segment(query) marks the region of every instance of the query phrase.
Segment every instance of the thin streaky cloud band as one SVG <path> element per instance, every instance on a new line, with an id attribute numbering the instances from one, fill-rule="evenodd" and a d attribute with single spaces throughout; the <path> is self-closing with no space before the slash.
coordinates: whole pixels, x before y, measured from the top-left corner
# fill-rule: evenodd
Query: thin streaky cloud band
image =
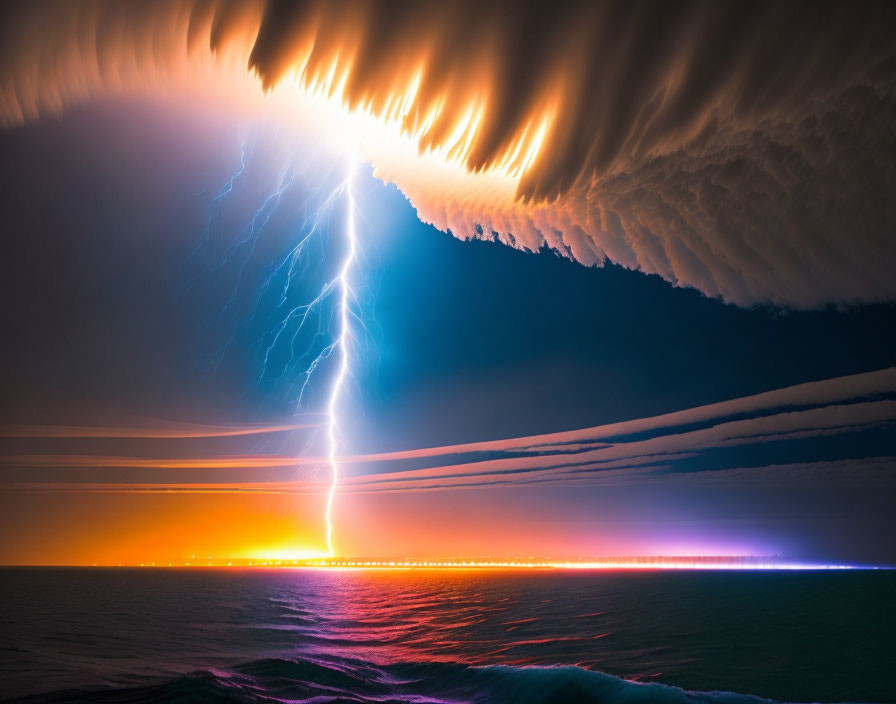
<path id="1" fill-rule="evenodd" d="M 0 438 L 91 439 L 190 439 L 235 437 L 284 433 L 321 427 L 320 424 L 280 424 L 282 425 L 250 426 L 222 426 L 190 425 L 174 427 L 158 427 L 80 426 L 58 425 L 14 425 L 0 426 Z"/>
<path id="2" fill-rule="evenodd" d="M 715 477 L 730 471 L 752 472 L 749 457 L 757 452 L 762 459 L 756 466 L 801 467 L 804 474 L 814 466 L 824 467 L 829 479 L 835 465 L 846 472 L 850 463 L 883 472 L 896 454 L 893 429 L 896 424 L 896 367 L 874 372 L 809 383 L 660 416 L 572 431 L 489 442 L 340 458 L 346 471 L 341 487 L 351 493 L 419 491 L 506 486 L 559 486 L 618 481 L 620 477 L 681 475 Z M 260 455 L 189 458 L 148 458 L 93 455 L 9 455 L 0 458 L 3 468 L 14 469 L 104 468 L 110 471 L 179 469 L 183 470 L 268 469 L 326 465 L 325 458 Z M 295 479 L 271 475 L 267 482 L 244 482 L 247 491 L 306 492 L 320 492 L 320 483 L 313 475 Z M 188 487 L 182 483 L 158 482 L 144 488 L 148 491 L 232 489 L 213 481 Z M 454 461 L 423 467 L 392 467 L 389 463 L 444 458 Z M 41 491 L 72 489 L 72 483 L 37 482 Z M 842 457 L 828 457 L 825 443 L 836 440 Z M 126 485 L 135 485 L 124 477 L 116 477 Z M 113 482 L 106 482 L 105 490 L 114 490 Z M 836 460 L 837 464 L 820 464 L 824 460 Z M 9 482 L 7 486 L 31 484 Z"/>

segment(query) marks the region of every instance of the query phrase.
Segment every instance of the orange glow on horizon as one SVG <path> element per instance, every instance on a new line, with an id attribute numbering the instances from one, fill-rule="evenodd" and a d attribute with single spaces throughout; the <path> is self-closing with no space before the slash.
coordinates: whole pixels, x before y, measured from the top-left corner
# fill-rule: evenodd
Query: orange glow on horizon
<path id="1" fill-rule="evenodd" d="M 4 541 L 0 564 L 43 565 L 169 565 L 219 564 L 222 559 L 260 559 L 272 556 L 307 559 L 327 555 L 323 531 L 323 509 L 320 495 L 296 496 L 193 494 L 185 496 L 174 494 L 127 495 L 92 494 L 75 501 L 64 494 L 26 494 L 0 516 L 0 529 L 6 535 L 17 535 L 18 539 Z"/>
<path id="2" fill-rule="evenodd" d="M 695 490 L 692 473 L 657 473 L 645 465 L 665 456 L 686 457 L 697 448 L 726 447 L 772 431 L 800 437 L 808 430 L 824 433 L 838 427 L 875 427 L 893 417 L 893 401 L 839 402 L 896 386 L 896 369 L 812 383 L 665 415 L 569 432 L 368 455 L 341 456 L 337 529 L 339 555 L 399 555 L 417 561 L 445 561 L 459 555 L 508 559 L 515 555 L 573 558 L 583 555 L 692 554 L 776 554 L 784 551 L 769 534 L 689 511 L 660 516 L 651 496 Z M 328 554 L 323 525 L 330 476 L 326 459 L 239 454 L 214 458 L 124 458 L 102 454 L 107 443 L 91 443 L 89 455 L 0 455 L 9 507 L 0 516 L 0 531 L 17 539 L 3 542 L 0 564 L 185 564 L 188 555 L 298 559 Z M 740 491 L 756 479 L 767 481 L 768 468 L 703 471 L 701 493 Z M 827 461 L 785 468 L 814 481 L 840 481 L 841 473 Z M 850 466 L 850 478 L 861 472 L 870 482 L 890 471 L 889 461 L 875 458 L 861 466 Z M 432 466 L 388 468 L 379 462 L 435 458 Z M 556 502 L 543 502 L 545 486 L 562 496 L 566 520 L 557 521 Z M 481 459 L 477 453 L 503 450 L 516 456 Z M 581 486 L 601 486 L 583 505 Z M 702 420 L 708 427 L 682 432 L 678 427 Z M 150 454 L 168 441 L 156 440 L 142 450 Z M 635 437 L 606 443 L 602 438 L 614 435 Z M 637 435 L 645 430 L 660 430 L 645 441 Z M 785 413 L 765 413 L 775 407 L 787 407 Z M 601 472 L 589 471 L 595 461 Z"/>
<path id="3" fill-rule="evenodd" d="M 773 557 L 731 556 L 636 556 L 628 558 L 585 558 L 576 560 L 524 559 L 495 560 L 487 558 L 473 559 L 430 560 L 335 558 L 325 553 L 309 553 L 287 549 L 282 551 L 261 552 L 251 557 L 234 558 L 194 555 L 186 562 L 152 562 L 104 564 L 94 563 L 92 567 L 213 568 L 273 568 L 327 570 L 402 570 L 481 570 L 494 571 L 517 570 L 525 571 L 564 570 L 600 571 L 639 570 L 828 570 L 883 569 L 876 566 L 862 566 L 838 563 L 821 563 L 788 561 Z"/>

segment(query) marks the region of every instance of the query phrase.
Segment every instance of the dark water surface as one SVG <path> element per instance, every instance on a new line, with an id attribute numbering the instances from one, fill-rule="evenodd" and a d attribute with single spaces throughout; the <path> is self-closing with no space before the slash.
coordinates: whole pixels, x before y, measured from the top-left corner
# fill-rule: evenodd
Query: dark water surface
<path id="1" fill-rule="evenodd" d="M 782 701 L 896 701 L 896 572 L 624 572 L 350 571 L 195 569 L 176 570 L 0 568 L 0 691 L 4 697 L 53 702 L 278 702 L 757 702 L 751 695 Z"/>

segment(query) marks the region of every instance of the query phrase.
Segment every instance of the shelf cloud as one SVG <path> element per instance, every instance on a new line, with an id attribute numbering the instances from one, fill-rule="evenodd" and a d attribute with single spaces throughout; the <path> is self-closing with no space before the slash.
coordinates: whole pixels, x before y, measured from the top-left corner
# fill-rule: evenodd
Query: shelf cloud
<path id="1" fill-rule="evenodd" d="M 413 148 L 401 155 L 376 135 L 361 135 L 358 149 L 382 179 L 397 183 L 424 220 L 461 238 L 492 238 L 521 249 L 551 248 L 586 265 L 619 264 L 739 305 L 765 303 L 800 308 L 895 299 L 896 172 L 896 8 L 889 2 L 817 3 L 604 0 L 572 3 L 319 1 L 305 3 L 202 1 L 139 3 L 85 0 L 6 5 L 0 47 L 0 121 L 11 126 L 95 96 L 165 92 L 181 86 L 215 93 L 299 93 L 328 101 L 347 114 L 370 119 Z"/>

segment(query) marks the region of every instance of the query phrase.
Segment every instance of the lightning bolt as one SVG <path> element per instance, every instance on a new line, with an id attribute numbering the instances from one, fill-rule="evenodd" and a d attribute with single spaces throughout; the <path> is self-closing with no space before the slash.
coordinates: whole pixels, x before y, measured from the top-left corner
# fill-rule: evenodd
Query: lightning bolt
<path id="1" fill-rule="evenodd" d="M 336 280 L 339 292 L 339 330 L 334 344 L 338 350 L 339 362 L 336 374 L 332 384 L 328 406 L 328 454 L 331 473 L 331 480 L 327 497 L 325 517 L 327 546 L 331 556 L 335 555 L 332 538 L 333 528 L 332 516 L 334 499 L 339 479 L 339 463 L 337 457 L 337 443 L 338 425 L 337 406 L 345 378 L 348 371 L 349 354 L 348 343 L 351 332 L 350 321 L 352 316 L 350 306 L 351 292 L 349 272 L 356 255 L 357 249 L 354 212 L 355 208 L 353 192 L 354 160 L 349 164 L 349 172 L 345 184 L 345 192 L 347 208 L 345 232 L 347 252 Z"/>
<path id="2" fill-rule="evenodd" d="M 218 193 L 211 199 L 208 209 L 206 225 L 200 236 L 199 241 L 190 254 L 188 259 L 193 257 L 208 243 L 212 228 L 220 213 L 223 202 L 228 195 L 233 191 L 234 185 L 237 180 L 244 173 L 246 166 L 246 145 L 245 139 L 241 142 L 240 151 L 240 166 L 230 177 Z"/>
<path id="3" fill-rule="evenodd" d="M 326 541 L 330 556 L 335 556 L 333 511 L 339 476 L 340 423 L 339 409 L 359 331 L 366 342 L 369 331 L 355 308 L 359 301 L 352 279 L 353 268 L 360 253 L 356 227 L 355 173 L 356 159 L 350 159 L 345 177 L 324 197 L 321 192 L 329 179 L 314 178 L 319 185 L 294 213 L 280 215 L 289 221 L 298 214 L 296 239 L 279 262 L 260 275 L 249 317 L 237 323 L 237 330 L 210 360 L 216 368 L 240 334 L 258 335 L 258 323 L 267 327 L 256 340 L 262 353 L 259 383 L 287 383 L 286 393 L 295 403 L 296 411 L 315 405 L 318 376 L 326 380 L 319 403 L 325 404 L 325 433 L 317 437 L 326 443 L 324 454 L 330 477 L 326 495 L 325 516 Z M 274 189 L 265 197 L 212 271 L 222 272 L 226 266 L 234 277 L 227 302 L 219 312 L 239 315 L 243 284 L 257 275 L 257 244 L 276 211 L 289 196 L 297 175 L 294 166 L 282 167 Z M 208 221 L 198 247 L 208 247 L 212 225 L 224 200 L 246 168 L 246 151 L 243 145 L 239 168 L 210 203 Z M 315 275 L 309 269 L 315 261 L 326 271 L 326 242 L 335 244 L 339 259 L 325 277 L 314 284 Z M 343 227 L 330 228 L 331 215 L 344 208 Z M 315 441 L 312 437 L 305 446 L 306 452 Z M 312 241 L 321 246 L 312 248 Z"/>

